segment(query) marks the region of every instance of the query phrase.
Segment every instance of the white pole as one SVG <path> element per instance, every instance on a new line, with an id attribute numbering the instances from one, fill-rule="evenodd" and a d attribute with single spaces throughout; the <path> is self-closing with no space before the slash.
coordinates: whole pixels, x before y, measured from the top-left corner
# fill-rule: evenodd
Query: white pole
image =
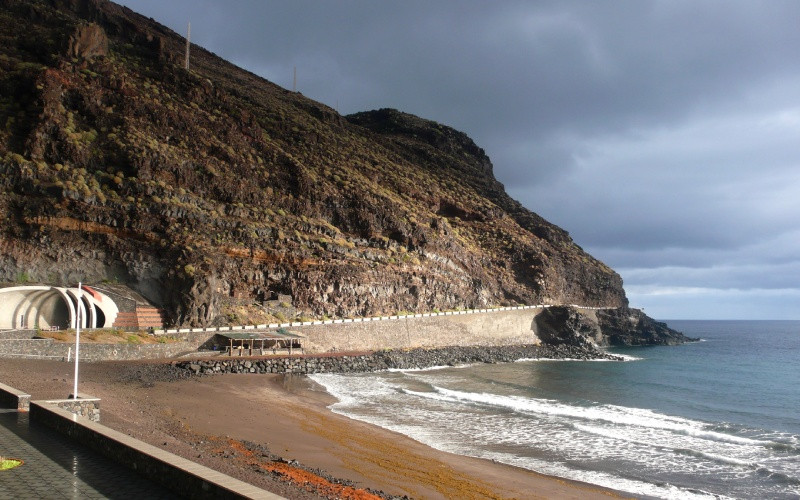
<path id="1" fill-rule="evenodd" d="M 81 318 L 80 314 L 81 306 L 81 282 L 79 282 L 78 287 L 76 318 L 76 334 L 75 357 L 74 380 L 73 399 L 78 399 L 78 383 L 79 361 L 80 324 Z"/>

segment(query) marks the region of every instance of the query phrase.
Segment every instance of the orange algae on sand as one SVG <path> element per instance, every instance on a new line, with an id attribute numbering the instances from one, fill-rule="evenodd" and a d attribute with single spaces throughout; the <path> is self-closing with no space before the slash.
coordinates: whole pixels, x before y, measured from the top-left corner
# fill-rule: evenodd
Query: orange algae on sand
<path id="1" fill-rule="evenodd" d="M 498 500 L 508 498 L 504 494 L 493 490 L 491 486 L 478 478 L 456 470 L 448 464 L 410 450 L 406 447 L 393 442 L 377 439 L 368 434 L 362 435 L 350 432 L 334 419 L 327 418 L 324 414 L 303 409 L 298 409 L 303 416 L 302 423 L 303 428 L 340 445 L 345 452 L 339 456 L 350 469 L 358 472 L 366 477 L 380 476 L 383 480 L 394 485 L 413 497 L 427 496 L 410 484 L 424 485 L 446 498 Z"/>
<path id="2" fill-rule="evenodd" d="M 318 475 L 298 467 L 293 466 L 287 463 L 270 460 L 264 460 L 260 459 L 240 441 L 229 439 L 228 443 L 229 447 L 240 455 L 245 463 L 256 466 L 265 471 L 279 475 L 285 480 L 308 491 L 327 497 L 332 497 L 349 500 L 382 500 L 381 497 L 362 489 L 335 483 Z"/>

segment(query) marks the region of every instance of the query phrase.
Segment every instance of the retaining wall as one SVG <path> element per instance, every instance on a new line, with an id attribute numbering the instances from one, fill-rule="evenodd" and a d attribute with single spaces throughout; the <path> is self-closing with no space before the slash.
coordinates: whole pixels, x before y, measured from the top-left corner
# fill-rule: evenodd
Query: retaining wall
<path id="1" fill-rule="evenodd" d="M 349 319 L 211 328 L 156 330 L 156 335 L 168 335 L 200 345 L 217 334 L 272 330 L 284 327 L 307 337 L 302 342 L 306 353 L 319 353 L 335 351 L 357 351 L 427 347 L 442 347 L 462 345 L 514 345 L 539 343 L 535 328 L 534 317 L 543 310 L 542 306 L 521 306 L 495 309 Z"/>
<path id="2" fill-rule="evenodd" d="M 65 344 L 55 343 L 53 339 L 48 338 L 44 339 L 22 338 L 17 339 L 0 339 L 0 357 L 4 357 L 7 355 L 15 357 L 46 358 L 62 358 L 62 352 L 61 345 L 65 346 L 63 353 L 64 358 L 66 358 L 68 348 Z"/>
<path id="3" fill-rule="evenodd" d="M 349 351 L 427 347 L 440 347 L 464 345 L 504 345 L 535 344 L 539 343 L 533 319 L 542 309 L 527 309 L 523 310 L 500 310 L 478 314 L 469 314 L 457 312 L 435 316 L 414 315 L 392 320 L 348 322 L 318 325 L 304 325 L 292 327 L 292 331 L 296 331 L 306 336 L 302 344 L 306 352 Z"/>
<path id="4" fill-rule="evenodd" d="M 6 408 L 17 409 L 17 411 L 28 411 L 31 396 L 21 391 L 7 385 L 0 383 L 0 407 Z"/>
<path id="5" fill-rule="evenodd" d="M 177 343 L 136 345 L 126 344 L 81 344 L 81 358 L 89 361 L 112 360 L 128 360 L 171 357 L 196 350 L 219 333 L 266 331 L 285 328 L 304 335 L 303 346 L 307 353 L 319 353 L 335 351 L 367 351 L 372 350 L 425 347 L 429 348 L 464 345 L 515 345 L 539 343 L 534 318 L 548 306 L 520 306 L 502 308 L 392 316 L 301 322 L 279 324 L 157 330 L 153 333 L 181 339 Z M 66 359 L 70 344 L 34 339 L 4 340 L 0 339 L 0 357 L 48 357 Z M 590 311 L 601 308 L 573 306 Z"/>
<path id="6" fill-rule="evenodd" d="M 127 360 L 168 358 L 187 352 L 196 351 L 201 342 L 197 341 L 181 341 L 159 344 L 112 344 L 80 343 L 80 357 L 82 361 Z M 0 357 L 42 358 L 66 361 L 69 355 L 74 356 L 74 343 L 56 342 L 51 339 L 16 339 L 12 340 L 0 340 Z"/>
<path id="7" fill-rule="evenodd" d="M 0 330 L 0 339 L 30 339 L 35 335 L 36 331 L 32 329 L 30 330 Z"/>

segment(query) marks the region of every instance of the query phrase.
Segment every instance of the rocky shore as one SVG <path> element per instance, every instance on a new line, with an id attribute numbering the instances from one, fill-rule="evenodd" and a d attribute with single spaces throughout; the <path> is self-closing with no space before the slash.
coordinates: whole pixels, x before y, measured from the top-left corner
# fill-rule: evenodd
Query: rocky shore
<path id="1" fill-rule="evenodd" d="M 591 346 L 512 345 L 487 347 L 481 346 L 456 346 L 436 349 L 386 350 L 363 354 L 254 358 L 225 357 L 216 359 L 174 362 L 168 370 L 176 372 L 172 376 L 203 375 L 230 373 L 256 373 L 260 374 L 275 373 L 311 374 L 316 373 L 352 373 L 371 372 L 392 369 L 413 369 L 481 363 L 511 362 L 522 359 L 567 359 L 586 360 L 597 359 L 622 360 L 622 358 L 602 352 Z"/>

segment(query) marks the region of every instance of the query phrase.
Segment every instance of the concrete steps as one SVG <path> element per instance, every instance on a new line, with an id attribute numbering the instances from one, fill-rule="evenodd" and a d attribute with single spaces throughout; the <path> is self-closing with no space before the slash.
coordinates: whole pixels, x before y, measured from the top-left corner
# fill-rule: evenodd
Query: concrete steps
<path id="1" fill-rule="evenodd" d="M 116 328 L 129 328 L 133 329 L 156 328 L 162 328 L 164 323 L 164 314 L 162 310 L 152 307 L 147 307 L 137 306 L 135 311 L 120 311 L 117 316 L 112 326 Z"/>

